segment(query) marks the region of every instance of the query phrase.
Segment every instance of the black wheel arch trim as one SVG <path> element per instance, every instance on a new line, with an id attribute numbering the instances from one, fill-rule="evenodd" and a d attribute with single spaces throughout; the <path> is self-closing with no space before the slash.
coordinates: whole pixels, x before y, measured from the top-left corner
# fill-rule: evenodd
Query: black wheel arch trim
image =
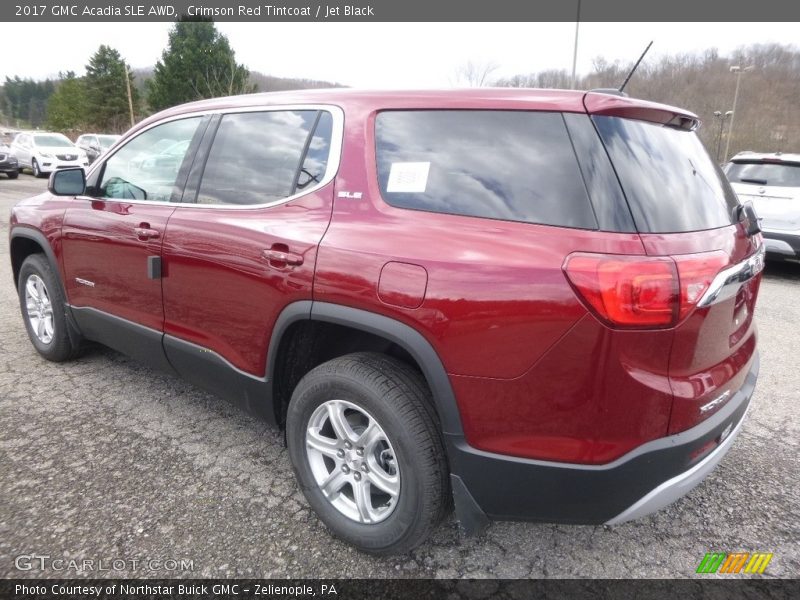
<path id="1" fill-rule="evenodd" d="M 59 262 L 55 255 L 51 245 L 44 234 L 39 230 L 27 225 L 21 224 L 16 224 L 11 229 L 9 238 L 9 247 L 16 238 L 22 238 L 34 241 L 43 249 L 45 255 L 53 270 L 59 285 L 61 294 L 65 304 L 65 313 L 68 324 L 67 333 L 74 344 L 80 343 L 80 329 L 72 312 L 66 292 L 66 287 L 62 275 Z M 14 286 L 18 286 L 18 278 L 19 272 L 14 269 L 13 260 L 11 256 L 12 264 L 12 275 L 14 278 Z"/>
<path id="2" fill-rule="evenodd" d="M 434 348 L 426 338 L 412 327 L 395 319 L 372 312 L 343 305 L 318 301 L 300 301 L 291 304 L 284 308 L 276 322 L 268 349 L 267 380 L 273 381 L 277 358 L 277 351 L 283 335 L 291 324 L 302 320 L 321 321 L 349 327 L 382 337 L 400 346 L 410 354 L 420 367 L 426 380 L 430 386 L 443 433 L 447 435 L 464 436 L 460 415 L 450 382 L 442 362 Z"/>
<path id="3" fill-rule="evenodd" d="M 67 298 L 60 268 L 59 263 L 49 242 L 42 232 L 29 226 L 19 224 L 12 227 L 10 234 L 10 243 L 16 238 L 25 238 L 36 242 L 43 250 L 48 260 L 56 271 L 63 296 L 66 299 Z M 18 274 L 11 271 L 15 279 L 14 283 L 17 285 L 16 279 Z"/>

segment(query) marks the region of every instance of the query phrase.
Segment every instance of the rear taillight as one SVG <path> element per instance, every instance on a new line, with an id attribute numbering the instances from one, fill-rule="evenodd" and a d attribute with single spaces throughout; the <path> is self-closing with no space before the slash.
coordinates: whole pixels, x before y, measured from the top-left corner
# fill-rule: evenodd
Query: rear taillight
<path id="1" fill-rule="evenodd" d="M 706 253 L 672 256 L 677 266 L 680 285 L 680 305 L 678 317 L 678 322 L 684 319 L 695 307 L 711 284 L 717 274 L 730 263 L 728 257 L 723 251 L 715 251 Z"/>
<path id="2" fill-rule="evenodd" d="M 693 310 L 719 271 L 729 263 L 725 252 L 716 251 L 707 253 L 658 257 L 610 255 L 578 252 L 568 256 L 563 268 L 568 279 L 580 296 L 594 313 L 609 325 L 628 328 L 665 328 L 674 326 Z"/>

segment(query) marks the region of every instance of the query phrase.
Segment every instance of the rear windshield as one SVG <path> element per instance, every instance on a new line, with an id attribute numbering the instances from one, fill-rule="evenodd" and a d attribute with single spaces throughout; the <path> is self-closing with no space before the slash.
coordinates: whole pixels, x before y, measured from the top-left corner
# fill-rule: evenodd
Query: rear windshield
<path id="1" fill-rule="evenodd" d="M 611 158 L 631 209 L 638 231 L 660 233 L 698 231 L 726 226 L 735 222 L 735 207 L 739 204 L 736 196 L 718 165 L 711 159 L 695 133 L 658 124 L 606 116 L 594 116 L 594 121 Z"/>
<path id="2" fill-rule="evenodd" d="M 396 207 L 442 213 L 579 228 L 596 229 L 597 224 L 566 128 L 562 114 L 529 111 L 421 110 L 417 111 L 389 111 L 378 114 L 376 125 L 377 168 L 382 196 L 387 203 Z"/>
<path id="3" fill-rule="evenodd" d="M 783 164 L 756 162 L 737 162 L 727 164 L 725 171 L 730 181 L 740 183 L 772 186 L 793 187 L 800 187 L 800 165 L 791 163 Z"/>
<path id="4" fill-rule="evenodd" d="M 103 135 L 97 135 L 100 147 L 104 149 L 110 148 L 121 136 Z"/>

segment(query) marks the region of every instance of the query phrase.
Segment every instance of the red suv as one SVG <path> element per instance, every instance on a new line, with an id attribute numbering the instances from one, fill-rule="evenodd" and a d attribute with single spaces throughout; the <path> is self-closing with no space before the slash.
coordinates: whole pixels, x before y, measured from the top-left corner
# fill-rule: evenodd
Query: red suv
<path id="1" fill-rule="evenodd" d="M 596 92 L 481 89 L 472 91 L 375 93 L 341 90 L 253 95 L 197 102 L 169 109 L 139 124 L 89 170 L 67 169 L 53 173 L 48 192 L 17 204 L 11 217 L 11 257 L 23 315 L 33 346 L 49 361 L 76 357 L 83 339 L 97 341 L 229 398 L 284 429 L 295 474 L 310 505 L 334 533 L 363 550 L 378 554 L 406 551 L 422 542 L 454 501 L 457 518 L 468 531 L 478 531 L 491 519 L 527 519 L 575 523 L 620 523 L 655 511 L 689 491 L 721 460 L 742 424 L 759 370 L 753 314 L 764 260 L 761 239 L 752 209 L 740 203 L 694 133 L 698 118 L 677 108 Z"/>

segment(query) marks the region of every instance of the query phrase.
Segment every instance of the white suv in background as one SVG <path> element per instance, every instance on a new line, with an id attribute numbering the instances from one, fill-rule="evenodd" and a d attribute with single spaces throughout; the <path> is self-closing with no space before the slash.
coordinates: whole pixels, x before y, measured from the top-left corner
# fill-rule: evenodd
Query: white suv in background
<path id="1" fill-rule="evenodd" d="M 18 134 L 11 145 L 12 152 L 17 158 L 20 172 L 25 168 L 29 168 L 35 177 L 44 176 L 57 169 L 71 167 L 87 167 L 89 163 L 86 153 L 75 145 L 65 136 L 59 133 L 31 132 Z"/>
<path id="2" fill-rule="evenodd" d="M 781 259 L 800 259 L 800 154 L 741 152 L 733 157 L 724 170 L 735 191 L 742 202 L 752 201 L 761 222 L 765 245 L 768 258 Z"/>

